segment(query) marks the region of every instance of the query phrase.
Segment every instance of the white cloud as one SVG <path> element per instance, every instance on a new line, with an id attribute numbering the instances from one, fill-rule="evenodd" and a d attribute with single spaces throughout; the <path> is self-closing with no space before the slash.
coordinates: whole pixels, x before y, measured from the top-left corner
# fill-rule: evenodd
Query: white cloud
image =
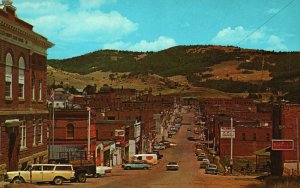
<path id="1" fill-rule="evenodd" d="M 274 34 L 270 34 L 270 32 L 267 28 L 263 28 L 258 31 L 250 30 L 248 30 L 242 27 L 243 26 L 239 26 L 234 28 L 229 27 L 225 28 L 218 32 L 216 36 L 212 39 L 212 43 L 214 44 L 225 45 L 232 45 L 234 46 L 239 45 L 243 48 L 243 44 L 247 44 L 247 47 L 251 46 L 249 47 L 260 49 L 274 50 L 276 51 L 287 50 L 286 46 L 283 42 L 284 40 L 278 36 Z"/>
<path id="2" fill-rule="evenodd" d="M 137 30 L 138 25 L 116 11 L 105 13 L 99 10 L 91 10 L 86 4 L 86 9 L 90 10 L 72 9 L 79 4 L 65 4 L 58 0 L 48 1 L 47 2 L 30 0 L 26 2 L 21 2 L 17 5 L 19 10 L 22 9 L 22 18 L 27 18 L 28 22 L 34 25 L 34 30 L 50 39 L 55 43 L 61 43 L 71 41 L 74 43 L 86 41 L 91 42 L 97 42 L 102 41 L 109 42 L 120 39 L 120 38 L 129 34 Z M 109 0 L 83 0 L 80 5 L 85 6 L 82 2 L 88 2 L 87 4 L 92 7 L 98 7 Z M 35 16 L 31 15 L 34 11 Z"/>
<path id="3" fill-rule="evenodd" d="M 79 3 L 80 10 L 81 9 L 85 10 L 90 9 L 95 9 L 100 7 L 104 4 L 109 3 L 113 3 L 117 1 L 115 0 L 80 0 Z"/>
<path id="4" fill-rule="evenodd" d="M 177 45 L 175 40 L 171 38 L 163 36 L 160 36 L 160 37 L 153 41 L 141 40 L 140 42 L 133 44 L 120 41 L 112 43 L 105 44 L 103 48 L 106 49 L 128 50 L 133 51 L 158 51 L 175 46 Z"/>
<path id="5" fill-rule="evenodd" d="M 268 50 L 274 50 L 274 49 L 286 51 L 288 50 L 287 46 L 283 44 L 282 39 L 281 40 L 278 36 L 274 35 L 271 35 L 268 39 L 268 41 L 266 41 L 270 44 L 270 48 L 269 46 Z"/>
<path id="6" fill-rule="evenodd" d="M 172 47 L 176 45 L 176 43 L 174 39 L 162 36 L 160 36 L 157 40 L 153 41 L 149 41 L 143 40 L 138 43 L 135 44 L 129 48 L 129 50 L 136 51 L 157 51 Z"/>

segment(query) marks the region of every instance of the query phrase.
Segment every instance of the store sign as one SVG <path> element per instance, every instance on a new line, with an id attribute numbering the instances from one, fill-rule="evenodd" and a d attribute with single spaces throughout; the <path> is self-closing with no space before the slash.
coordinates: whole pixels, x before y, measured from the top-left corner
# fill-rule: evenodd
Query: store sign
<path id="1" fill-rule="evenodd" d="M 221 132 L 220 130 L 221 138 L 230 138 L 228 139 L 232 138 L 230 137 L 235 138 L 235 128 L 232 128 L 232 134 L 231 132 L 231 128 L 229 127 L 221 127 Z"/>
<path id="2" fill-rule="evenodd" d="M 125 135 L 125 130 L 115 130 L 115 136 L 118 137 L 124 137 Z"/>
<path id="3" fill-rule="evenodd" d="M 281 150 L 279 151 L 286 150 L 294 150 L 294 141 L 292 140 L 275 139 L 274 139 L 272 139 L 272 150 Z"/>
<path id="4" fill-rule="evenodd" d="M 141 136 L 141 122 L 135 122 L 134 127 L 134 138 L 137 138 Z"/>

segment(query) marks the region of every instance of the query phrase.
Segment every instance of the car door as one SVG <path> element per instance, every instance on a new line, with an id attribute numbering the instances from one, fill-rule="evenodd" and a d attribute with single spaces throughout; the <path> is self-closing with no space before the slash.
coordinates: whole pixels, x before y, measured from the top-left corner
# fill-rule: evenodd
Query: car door
<path id="1" fill-rule="evenodd" d="M 43 180 L 43 175 L 42 166 L 40 165 L 34 165 L 33 167 L 32 165 L 31 172 L 31 181 L 34 182 L 42 182 Z"/>
<path id="2" fill-rule="evenodd" d="M 44 165 L 43 168 L 43 181 L 47 182 L 52 181 L 53 181 L 54 177 L 55 177 L 55 173 L 54 168 L 56 166 L 52 165 Z"/>

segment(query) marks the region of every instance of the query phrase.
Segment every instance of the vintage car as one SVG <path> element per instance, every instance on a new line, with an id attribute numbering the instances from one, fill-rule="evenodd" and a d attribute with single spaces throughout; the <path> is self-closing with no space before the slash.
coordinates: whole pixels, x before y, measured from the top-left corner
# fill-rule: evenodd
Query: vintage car
<path id="1" fill-rule="evenodd" d="M 152 165 L 141 162 L 137 162 L 139 161 L 131 163 L 124 164 L 123 163 L 122 168 L 126 170 L 137 169 L 145 169 L 143 170 L 151 169 L 152 167 Z"/>
<path id="2" fill-rule="evenodd" d="M 179 166 L 177 162 L 169 162 L 166 166 L 166 170 L 178 170 L 179 168 Z"/>
<path id="3" fill-rule="evenodd" d="M 211 164 L 207 165 L 207 166 L 205 170 L 205 173 L 208 174 L 212 174 L 216 175 L 218 173 L 217 166 L 214 164 Z"/>
<path id="4" fill-rule="evenodd" d="M 5 176 L 5 180 L 12 183 L 23 183 L 28 182 L 33 183 L 44 182 L 48 182 L 52 183 L 56 185 L 60 185 L 65 181 L 71 181 L 75 179 L 75 171 L 73 170 L 73 166 L 68 164 L 33 164 L 28 166 L 25 170 L 21 171 L 11 171 L 7 172 Z"/>
<path id="5" fill-rule="evenodd" d="M 200 168 L 206 168 L 210 163 L 209 159 L 202 159 L 204 160 L 200 161 Z"/>

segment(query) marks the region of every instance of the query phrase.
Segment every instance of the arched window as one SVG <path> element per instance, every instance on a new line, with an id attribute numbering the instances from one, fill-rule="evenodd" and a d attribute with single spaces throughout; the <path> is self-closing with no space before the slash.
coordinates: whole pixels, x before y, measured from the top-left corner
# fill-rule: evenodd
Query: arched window
<path id="1" fill-rule="evenodd" d="M 67 138 L 74 138 L 74 125 L 72 124 L 68 124 L 67 127 Z"/>
<path id="2" fill-rule="evenodd" d="M 19 62 L 19 97 L 20 99 L 24 99 L 24 86 L 25 66 L 24 58 L 22 57 L 20 57 Z"/>
<path id="3" fill-rule="evenodd" d="M 5 97 L 8 98 L 12 98 L 12 68 L 13 62 L 12 55 L 9 53 L 7 53 L 6 58 L 6 71 L 5 75 L 6 73 L 5 82 Z"/>

